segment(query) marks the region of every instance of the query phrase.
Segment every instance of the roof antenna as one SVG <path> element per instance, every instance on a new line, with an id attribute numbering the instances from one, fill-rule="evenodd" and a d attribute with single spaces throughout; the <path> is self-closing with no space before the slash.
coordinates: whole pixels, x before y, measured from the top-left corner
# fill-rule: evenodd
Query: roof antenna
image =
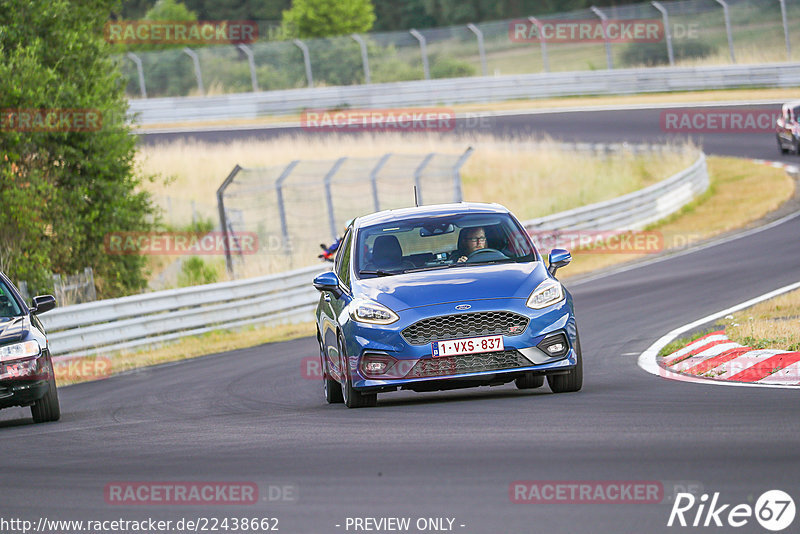
<path id="1" fill-rule="evenodd" d="M 415 185 L 413 186 L 414 192 L 415 206 L 418 207 L 419 207 L 419 202 L 417 192 L 417 186 Z"/>

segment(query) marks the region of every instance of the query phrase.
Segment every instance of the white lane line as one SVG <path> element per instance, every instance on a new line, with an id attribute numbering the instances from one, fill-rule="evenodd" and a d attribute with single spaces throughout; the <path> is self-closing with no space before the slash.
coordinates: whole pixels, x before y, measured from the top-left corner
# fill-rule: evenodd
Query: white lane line
<path id="1" fill-rule="evenodd" d="M 689 382 L 698 382 L 708 384 L 732 386 L 751 387 L 796 388 L 796 386 L 777 383 L 770 383 L 758 382 L 748 383 L 711 380 L 687 376 L 667 370 L 659 366 L 656 361 L 659 351 L 670 342 L 682 334 L 705 324 L 769 299 L 794 290 L 800 288 L 800 282 L 796 282 L 728 308 L 672 330 L 657 340 L 640 355 L 637 361 L 638 366 L 648 373 L 665 378 Z"/>

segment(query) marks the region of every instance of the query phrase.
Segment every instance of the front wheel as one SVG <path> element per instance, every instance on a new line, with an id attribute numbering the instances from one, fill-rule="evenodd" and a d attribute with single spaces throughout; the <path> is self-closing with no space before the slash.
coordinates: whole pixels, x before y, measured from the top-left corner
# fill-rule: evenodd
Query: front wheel
<path id="1" fill-rule="evenodd" d="M 342 389 L 340 383 L 330 378 L 330 374 L 328 368 L 328 361 L 326 357 L 322 341 L 318 338 L 320 349 L 321 368 L 323 385 L 323 392 L 327 403 L 332 404 L 341 403 L 343 402 Z"/>
<path id="2" fill-rule="evenodd" d="M 515 384 L 518 389 L 532 389 L 540 387 L 544 384 L 544 375 L 538 375 L 531 373 L 529 373 L 515 380 Z"/>
<path id="3" fill-rule="evenodd" d="M 343 381 L 341 387 L 344 404 L 349 408 L 372 407 L 376 406 L 377 402 L 377 393 L 364 394 L 353 388 L 352 384 L 351 373 L 348 363 L 348 359 L 346 355 L 343 342 L 340 337 L 339 342 L 340 364 L 340 371 Z"/>
<path id="4" fill-rule="evenodd" d="M 579 337 L 576 333 L 576 342 L 575 346 L 576 356 L 576 366 L 566 374 L 556 375 L 551 375 L 547 377 L 548 384 L 552 392 L 556 393 L 571 392 L 579 391 L 582 387 L 582 381 L 583 377 L 582 368 L 582 357 Z"/>
<path id="5" fill-rule="evenodd" d="M 49 354 L 46 357 L 46 372 L 48 376 L 48 392 L 31 406 L 31 411 L 34 423 L 40 423 L 60 420 L 60 408 L 53 366 Z"/>

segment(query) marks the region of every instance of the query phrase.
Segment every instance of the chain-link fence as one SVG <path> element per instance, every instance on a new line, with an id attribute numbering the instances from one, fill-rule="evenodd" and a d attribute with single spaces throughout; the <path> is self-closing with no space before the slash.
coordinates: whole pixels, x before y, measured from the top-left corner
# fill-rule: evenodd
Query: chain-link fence
<path id="1" fill-rule="evenodd" d="M 792 60 L 791 36 L 800 32 L 800 0 L 677 0 L 620 6 L 450 27 L 305 40 L 256 42 L 250 45 L 212 46 L 131 53 L 118 57 L 131 97 L 207 95 L 325 86 L 340 86 L 422 79 L 653 66 L 774 62 Z M 612 21 L 651 21 L 662 26 L 657 41 L 616 39 L 609 32 L 605 39 L 565 38 L 557 34 L 559 24 L 580 21 L 595 24 L 605 19 Z"/>
<path id="2" fill-rule="evenodd" d="M 217 191 L 220 223 L 226 235 L 226 261 L 231 278 L 241 278 L 283 271 L 312 264 L 318 260 L 321 243 L 331 243 L 341 236 L 346 221 L 354 217 L 382 210 L 413 206 L 416 186 L 417 201 L 421 204 L 458 202 L 462 200 L 460 169 L 472 151 L 471 147 L 463 153 L 454 155 L 435 153 L 412 155 L 388 153 L 380 157 L 360 158 L 345 157 L 335 160 L 296 160 L 284 166 L 253 168 L 236 167 Z M 246 238 L 255 239 L 255 246 L 246 246 L 239 241 Z"/>
<path id="3" fill-rule="evenodd" d="M 52 277 L 53 288 L 52 292 L 56 299 L 58 306 L 65 306 L 95 301 L 97 298 L 92 267 L 86 267 L 82 273 L 77 273 L 73 275 L 67 275 L 53 274 Z M 27 281 L 18 281 L 17 286 L 21 295 L 26 302 L 30 303 L 34 295 L 30 294 Z"/>

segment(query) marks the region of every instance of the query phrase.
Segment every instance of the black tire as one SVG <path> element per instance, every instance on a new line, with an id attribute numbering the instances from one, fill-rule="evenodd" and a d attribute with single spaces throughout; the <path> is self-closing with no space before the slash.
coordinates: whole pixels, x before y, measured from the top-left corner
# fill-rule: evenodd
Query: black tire
<path id="1" fill-rule="evenodd" d="M 328 371 L 327 360 L 324 356 L 324 348 L 320 338 L 318 335 L 318 340 L 320 348 L 320 355 L 323 386 L 323 392 L 327 403 L 332 404 L 342 403 L 343 400 L 341 384 L 335 380 L 331 379 Z"/>
<path id="2" fill-rule="evenodd" d="M 781 153 L 784 154 L 788 154 L 790 149 L 784 148 L 783 144 L 780 139 L 779 137 L 777 140 L 777 142 L 778 146 Z"/>
<path id="3" fill-rule="evenodd" d="M 377 393 L 364 394 L 356 390 L 352 387 L 351 372 L 349 368 L 348 362 L 343 343 L 340 337 L 338 345 L 340 356 L 340 370 L 342 374 L 343 382 L 341 386 L 344 404 L 349 408 L 374 407 L 377 403 Z"/>
<path id="4" fill-rule="evenodd" d="M 575 347 L 577 364 L 568 374 L 554 375 L 547 376 L 548 385 L 553 393 L 576 392 L 582 388 L 583 375 L 582 368 L 582 356 L 579 336 L 576 336 L 576 343 Z"/>
<path id="5" fill-rule="evenodd" d="M 35 402 L 31 407 L 31 411 L 34 423 L 39 423 L 57 421 L 60 419 L 60 407 L 52 362 L 50 356 L 46 355 L 47 363 L 46 361 L 48 380 L 48 391 L 43 397 Z"/>
<path id="6" fill-rule="evenodd" d="M 800 139 L 794 138 L 793 136 L 793 154 L 798 155 L 800 155 Z"/>
<path id="7" fill-rule="evenodd" d="M 529 373 L 515 380 L 515 384 L 518 389 L 534 389 L 543 386 L 544 382 L 544 375 L 538 375 L 531 373 Z"/>

